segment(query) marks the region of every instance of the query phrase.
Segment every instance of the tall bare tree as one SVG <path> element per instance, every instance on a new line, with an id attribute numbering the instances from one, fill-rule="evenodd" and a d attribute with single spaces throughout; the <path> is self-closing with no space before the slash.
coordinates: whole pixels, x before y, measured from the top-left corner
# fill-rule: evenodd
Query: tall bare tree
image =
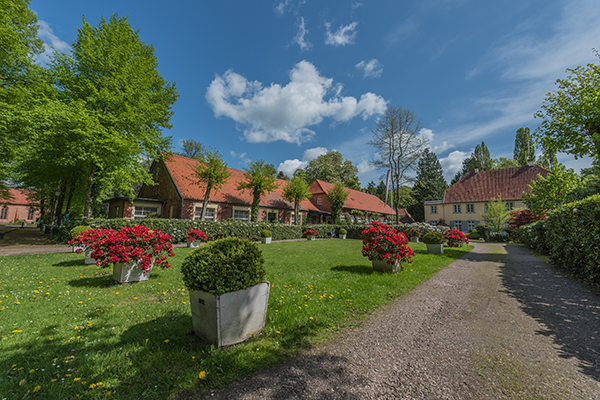
<path id="1" fill-rule="evenodd" d="M 396 213 L 396 224 L 399 220 L 400 188 L 404 185 L 414 182 L 415 177 L 412 173 L 417 167 L 418 161 L 427 145 L 427 141 L 420 133 L 422 126 L 421 122 L 412 111 L 395 105 L 390 105 L 385 113 L 376 123 L 372 131 L 374 138 L 366 143 L 376 148 L 377 158 L 370 161 L 371 165 L 385 172 L 390 169 L 390 188 Z"/>

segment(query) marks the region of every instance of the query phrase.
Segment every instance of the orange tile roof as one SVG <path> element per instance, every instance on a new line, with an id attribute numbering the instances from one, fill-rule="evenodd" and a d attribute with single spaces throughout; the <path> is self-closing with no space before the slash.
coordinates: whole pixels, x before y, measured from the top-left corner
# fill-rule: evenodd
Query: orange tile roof
<path id="1" fill-rule="evenodd" d="M 497 198 L 501 196 L 502 200 L 521 200 L 523 191 L 529 192 L 528 186 L 537 178 L 538 174 L 545 177 L 552 172 L 538 165 L 530 166 L 525 166 L 486 171 L 482 171 L 478 173 L 469 172 L 452 186 L 446 190 L 445 194 L 444 203 L 474 202 L 481 201 L 489 201 Z"/>
<path id="2" fill-rule="evenodd" d="M 346 190 L 350 192 L 344 204 L 344 208 L 354 209 L 391 215 L 392 211 L 390 206 L 386 204 L 376 196 L 353 189 L 345 188 Z M 326 193 L 332 189 L 335 185 L 331 183 L 319 180 L 317 180 L 311 184 L 310 189 L 313 194 L 322 193 Z M 407 212 L 403 210 L 405 214 Z"/>
<path id="3" fill-rule="evenodd" d="M 178 189 L 184 199 L 190 199 L 202 201 L 204 198 L 205 186 L 196 184 L 192 178 L 194 166 L 198 164 L 198 160 L 193 159 L 174 154 L 170 156 L 166 157 L 164 161 Z M 250 190 L 246 190 L 242 192 L 236 189 L 238 183 L 244 181 L 244 171 L 232 168 L 229 168 L 230 176 L 229 180 L 217 191 L 213 189 L 210 196 L 210 201 L 234 204 L 251 205 L 253 196 Z M 280 185 L 275 191 L 266 193 L 261 199 L 259 205 L 260 207 L 284 209 L 293 209 L 294 205 L 283 198 L 283 187 L 288 182 L 277 178 L 276 183 Z M 306 200 L 301 203 L 301 210 L 305 211 L 311 208 L 310 201 Z"/>
<path id="4" fill-rule="evenodd" d="M 0 204 L 25 205 L 38 205 L 40 201 L 36 200 L 29 200 L 28 196 L 33 193 L 29 190 L 25 189 L 9 188 L 9 190 L 11 197 L 10 199 L 0 200 Z"/>

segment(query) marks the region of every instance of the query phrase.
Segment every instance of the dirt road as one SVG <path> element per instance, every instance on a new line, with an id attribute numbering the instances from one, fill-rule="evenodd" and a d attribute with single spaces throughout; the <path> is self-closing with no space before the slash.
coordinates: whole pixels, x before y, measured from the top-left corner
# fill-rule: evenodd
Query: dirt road
<path id="1" fill-rule="evenodd" d="M 600 297 L 562 276 L 523 249 L 513 246 L 476 243 L 473 251 L 465 257 L 456 261 L 412 292 L 377 312 L 360 328 L 341 333 L 338 340 L 297 356 L 283 364 L 257 373 L 221 391 L 199 392 L 189 398 L 248 399 L 535 399 L 600 399 Z"/>

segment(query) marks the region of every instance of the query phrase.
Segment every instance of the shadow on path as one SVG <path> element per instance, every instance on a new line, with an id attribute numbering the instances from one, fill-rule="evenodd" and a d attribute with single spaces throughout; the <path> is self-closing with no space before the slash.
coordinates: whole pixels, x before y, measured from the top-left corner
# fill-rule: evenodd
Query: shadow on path
<path id="1" fill-rule="evenodd" d="M 576 358 L 581 372 L 600 382 L 600 298 L 584 287 L 563 276 L 539 259 L 524 250 L 514 246 L 505 246 L 508 256 L 501 267 L 501 279 L 508 295 L 518 300 L 526 313 L 547 328 L 540 329 L 537 334 L 551 337 L 558 349 L 559 356 L 565 358 Z"/>

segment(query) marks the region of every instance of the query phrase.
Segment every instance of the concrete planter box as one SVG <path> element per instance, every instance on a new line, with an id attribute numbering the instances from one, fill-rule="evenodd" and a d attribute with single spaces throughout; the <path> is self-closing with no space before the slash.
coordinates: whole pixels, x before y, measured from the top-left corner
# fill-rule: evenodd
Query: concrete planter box
<path id="1" fill-rule="evenodd" d="M 239 343 L 262 331 L 265 324 L 270 286 L 270 282 L 264 282 L 255 286 L 239 291 L 215 295 L 200 291 L 190 291 L 190 300 L 194 333 L 208 343 L 223 346 Z"/>
<path id="2" fill-rule="evenodd" d="M 86 246 L 84 245 L 74 245 L 73 248 L 73 252 L 76 253 L 80 253 L 86 251 Z"/>
<path id="3" fill-rule="evenodd" d="M 195 248 L 200 247 L 200 246 L 202 242 L 198 240 L 194 240 L 196 241 L 188 241 L 187 243 L 187 247 L 190 248 Z"/>
<path id="4" fill-rule="evenodd" d="M 427 248 L 429 254 L 443 254 L 444 250 L 444 245 L 443 243 L 441 244 L 426 244 Z"/>
<path id="5" fill-rule="evenodd" d="M 418 242 L 420 241 L 419 237 L 411 237 L 410 240 L 410 242 Z"/>
<path id="6" fill-rule="evenodd" d="M 397 259 L 394 264 L 389 264 L 385 261 L 380 261 L 372 260 L 373 271 L 382 272 L 397 273 L 399 269 L 399 262 Z"/>
<path id="7" fill-rule="evenodd" d="M 317 239 L 313 236 L 309 236 L 308 235 L 307 240 L 315 240 Z"/>
<path id="8" fill-rule="evenodd" d="M 152 267 L 145 273 L 141 267 L 142 263 L 140 260 L 134 260 L 126 263 L 115 262 L 113 268 L 113 280 L 122 283 L 143 282 L 148 280 L 149 278 Z"/>
<path id="9" fill-rule="evenodd" d="M 88 249 L 85 251 L 85 255 L 84 264 L 87 265 L 95 264 L 96 262 L 96 260 L 95 259 L 91 257 L 92 249 Z"/>
<path id="10" fill-rule="evenodd" d="M 272 237 L 263 237 L 262 239 L 262 243 L 265 244 L 270 244 L 272 240 Z"/>
<path id="11" fill-rule="evenodd" d="M 346 234 L 342 235 L 343 234 L 339 234 L 339 238 L 342 239 L 346 239 L 347 234 L 346 236 Z"/>

